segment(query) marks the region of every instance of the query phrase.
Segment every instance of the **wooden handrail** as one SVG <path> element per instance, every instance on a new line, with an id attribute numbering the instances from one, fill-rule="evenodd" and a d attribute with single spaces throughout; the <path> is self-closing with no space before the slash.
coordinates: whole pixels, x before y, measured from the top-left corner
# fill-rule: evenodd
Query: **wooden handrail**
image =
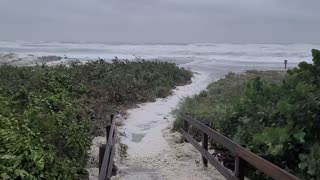
<path id="1" fill-rule="evenodd" d="M 184 113 L 180 112 L 179 115 L 183 120 L 184 124 L 184 128 L 179 129 L 183 135 L 202 155 L 205 158 L 225 177 L 228 179 L 244 179 L 245 163 L 246 162 L 250 164 L 272 178 L 278 180 L 295 180 L 299 179 L 295 176 L 275 165 L 259 156 L 244 148 L 235 142 L 197 120 L 194 119 L 190 116 Z M 206 149 L 201 147 L 192 137 L 191 135 L 187 133 L 189 128 L 190 124 L 198 129 L 204 134 L 208 136 L 232 152 L 235 156 L 235 173 L 233 173 L 222 165 L 217 159 L 210 155 Z"/>
<path id="2" fill-rule="evenodd" d="M 99 180 L 105 180 L 111 178 L 113 166 L 113 159 L 115 151 L 115 147 L 114 149 L 115 144 L 115 140 L 114 140 L 116 132 L 115 126 L 116 120 L 114 119 L 114 115 L 111 115 L 110 118 L 111 123 L 108 123 L 107 127 L 106 125 L 106 144 L 102 144 L 99 148 Z"/>
<path id="3" fill-rule="evenodd" d="M 221 163 L 206 150 L 199 145 L 197 141 L 193 139 L 191 135 L 186 132 L 186 131 L 181 128 L 180 130 L 183 135 L 188 141 L 189 142 L 202 154 L 202 156 L 206 158 L 222 175 L 228 179 L 233 180 L 237 180 L 237 179 L 230 170 L 221 165 Z"/>

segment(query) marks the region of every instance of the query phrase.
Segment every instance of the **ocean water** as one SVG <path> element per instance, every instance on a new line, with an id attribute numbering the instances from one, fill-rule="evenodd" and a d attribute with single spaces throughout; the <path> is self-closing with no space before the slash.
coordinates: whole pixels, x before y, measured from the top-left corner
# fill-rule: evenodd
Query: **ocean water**
<path id="1" fill-rule="evenodd" d="M 288 60 L 288 67 L 296 66 L 299 62 L 304 61 L 311 62 L 311 49 L 315 48 L 320 50 L 320 45 L 304 44 L 213 44 L 209 43 L 187 44 L 130 44 L 84 43 L 56 42 L 36 42 L 14 41 L 0 41 L 0 53 L 15 53 L 22 57 L 31 54 L 39 56 L 48 55 L 52 55 L 65 56 L 75 58 L 95 59 L 100 58 L 110 60 L 116 57 L 129 60 L 139 58 L 150 60 L 157 59 L 171 61 L 181 64 L 197 66 L 204 68 L 219 66 L 231 66 L 241 67 L 244 69 L 277 68 L 282 68 L 284 59 Z"/>

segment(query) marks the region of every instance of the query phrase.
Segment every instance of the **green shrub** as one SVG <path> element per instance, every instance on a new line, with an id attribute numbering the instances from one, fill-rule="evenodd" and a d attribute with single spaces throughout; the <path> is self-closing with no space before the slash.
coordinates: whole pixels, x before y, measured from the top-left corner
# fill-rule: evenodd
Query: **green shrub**
<path id="1" fill-rule="evenodd" d="M 188 97 L 182 100 L 179 106 L 179 110 L 187 113 L 199 120 L 203 122 L 209 122 L 213 128 L 218 129 L 219 127 L 219 122 L 224 120 L 229 107 L 241 94 L 244 90 L 247 82 L 259 76 L 263 79 L 277 83 L 281 82 L 284 77 L 284 73 L 276 71 L 247 71 L 247 72 L 240 74 L 229 73 L 226 77 L 219 80 L 208 85 L 207 90 L 202 92 L 198 95 L 192 97 Z M 180 118 L 178 117 L 174 124 L 175 129 L 181 127 Z"/>
<path id="2" fill-rule="evenodd" d="M 245 78 L 240 78 L 233 79 L 234 74 L 230 74 L 224 79 L 210 85 L 206 94 L 198 95 L 192 98 L 185 99 L 180 105 L 180 109 L 203 121 L 211 121 L 213 127 L 255 153 L 303 179 L 320 179 L 320 147 L 319 143 L 320 137 L 320 113 L 320 51 L 316 50 L 312 50 L 313 60 L 313 64 L 309 64 L 305 62 L 301 62 L 298 67 L 288 71 L 286 76 L 279 75 L 266 78 L 265 74 L 254 72 L 254 79 L 249 81 Z M 265 179 L 266 177 L 254 169 L 250 169 L 248 173 L 249 178 L 254 179 Z M 223 147 L 221 152 L 225 158 L 224 161 L 229 161 L 230 155 L 228 152 L 224 152 Z M 212 145 L 220 151 L 221 146 L 217 145 L 212 142 Z M 178 121 L 175 125 L 179 126 Z"/>
<path id="3" fill-rule="evenodd" d="M 319 149 L 320 131 L 319 120 L 320 116 L 319 112 L 320 108 L 320 52 L 317 50 L 312 50 L 313 60 L 313 64 L 309 64 L 305 62 L 300 63 L 298 67 L 288 71 L 288 74 L 283 83 L 277 85 L 257 79 L 249 83 L 249 84 L 238 103 L 233 106 L 224 123 L 232 126 L 236 131 L 231 131 L 227 128 L 221 128 L 223 132 L 236 139 L 244 146 L 250 149 L 254 152 L 304 179 L 320 179 L 320 174 L 318 170 L 320 166 L 320 157 L 317 151 Z"/>
<path id="4" fill-rule="evenodd" d="M 192 73 L 176 66 L 175 64 L 163 62 L 152 62 L 140 60 L 132 62 L 115 59 L 112 64 L 101 60 L 82 64 L 78 62 L 73 62 L 68 65 L 61 65 L 50 67 L 39 65 L 32 67 L 18 67 L 6 65 L 0 66 L 0 93 L 0 179 L 79 179 L 86 178 L 87 173 L 84 169 L 87 161 L 87 155 L 91 142 L 92 136 L 103 135 L 106 121 L 109 114 L 137 103 L 153 100 L 157 97 L 164 97 L 170 94 L 172 89 L 176 86 L 188 83 L 191 79 Z"/>

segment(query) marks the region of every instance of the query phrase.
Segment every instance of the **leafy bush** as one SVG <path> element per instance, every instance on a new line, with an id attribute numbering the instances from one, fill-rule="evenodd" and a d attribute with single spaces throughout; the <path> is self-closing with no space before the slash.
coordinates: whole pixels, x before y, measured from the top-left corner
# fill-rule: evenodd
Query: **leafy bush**
<path id="1" fill-rule="evenodd" d="M 87 153 L 93 136 L 103 134 L 108 114 L 131 106 L 137 103 L 153 100 L 157 97 L 164 97 L 170 94 L 172 89 L 176 86 L 188 83 L 191 79 L 192 73 L 171 63 L 161 62 L 150 62 L 141 60 L 132 62 L 115 59 L 112 63 L 107 63 L 102 60 L 82 64 L 78 62 L 73 62 L 68 65 L 61 65 L 50 67 L 39 65 L 32 67 L 18 67 L 6 65 L 0 66 L 0 154 L 0 179 L 79 179 L 87 177 L 87 173 L 84 169 L 87 161 Z"/>
<path id="2" fill-rule="evenodd" d="M 239 140 L 240 144 L 285 169 L 304 179 L 320 179 L 320 155 L 319 151 L 320 129 L 319 113 L 320 107 L 320 52 L 317 50 L 312 50 L 313 60 L 313 64 L 309 64 L 305 62 L 301 62 L 298 67 L 288 71 L 288 74 L 283 83 L 277 85 L 257 79 L 249 83 L 239 102 L 233 105 L 226 119 L 225 124 L 229 124 L 227 128 L 222 126 L 221 131 L 230 136 Z M 235 131 L 229 130 L 234 129 Z"/>
<path id="3" fill-rule="evenodd" d="M 230 112 L 230 108 L 242 94 L 246 88 L 246 84 L 257 77 L 261 77 L 263 80 L 275 83 L 281 83 L 285 76 L 285 72 L 275 71 L 247 71 L 247 72 L 239 74 L 230 73 L 223 78 L 217 81 L 212 83 L 208 86 L 206 91 L 203 91 L 199 94 L 192 97 L 188 97 L 181 101 L 179 106 L 179 110 L 187 113 L 193 117 L 205 123 L 209 123 L 213 129 L 220 130 L 222 126 L 230 131 L 235 131 L 234 126 L 232 126 L 232 123 L 225 123 L 226 115 Z M 234 159 L 231 155 L 229 151 L 213 141 L 210 141 L 211 147 L 215 149 L 215 153 L 213 155 L 217 157 L 221 161 L 223 161 L 225 166 L 231 169 L 235 168 L 234 167 Z M 174 123 L 174 128 L 177 129 L 182 127 L 181 118 L 177 117 L 176 121 Z M 201 133 L 195 129 L 191 129 L 191 133 L 195 136 L 196 139 L 201 139 Z M 221 153 L 224 156 L 220 156 Z"/>
<path id="4" fill-rule="evenodd" d="M 210 123 L 213 128 L 218 129 L 220 121 L 224 121 L 228 108 L 243 92 L 248 82 L 256 77 L 260 77 L 265 80 L 270 81 L 277 83 L 281 82 L 285 75 L 283 72 L 273 71 L 248 71 L 241 74 L 230 73 L 223 78 L 219 80 L 208 85 L 207 90 L 203 91 L 199 94 L 192 97 L 188 97 L 184 99 L 180 102 L 179 109 L 180 111 L 185 112 L 189 114 L 193 117 L 201 121 L 206 123 Z M 175 122 L 175 129 L 181 127 L 181 120 L 179 116 Z"/>
<path id="5" fill-rule="evenodd" d="M 220 131 L 225 135 L 233 139 L 248 149 L 303 179 L 320 179 L 320 147 L 319 143 L 320 137 L 320 57 L 320 51 L 316 50 L 312 50 L 313 64 L 309 64 L 305 62 L 301 62 L 298 67 L 288 71 L 282 82 L 272 80 L 258 77 L 247 82 L 243 80 L 240 85 L 234 82 L 228 85 L 229 89 L 225 89 L 219 92 L 221 81 L 211 85 L 216 88 L 208 87 L 207 95 L 203 97 L 199 95 L 185 100 L 180 106 L 181 110 L 191 114 L 197 118 L 207 121 L 213 120 L 212 127 Z M 267 178 L 258 171 L 251 169 L 248 175 L 251 179 L 262 179 Z M 229 158 L 230 154 L 224 152 L 223 156 Z M 209 95 L 213 92 L 217 95 Z M 218 91 L 212 91 L 217 88 Z"/>
<path id="6" fill-rule="evenodd" d="M 41 179 L 79 179 L 84 172 L 80 169 L 83 169 L 86 161 L 86 154 L 90 144 L 89 123 L 89 117 L 78 117 L 78 111 L 82 109 L 68 97 L 69 93 L 65 92 L 59 93 L 41 94 L 36 94 L 24 90 L 20 90 L 11 96 L 7 97 L 0 96 L 0 101 L 2 105 L 0 109 L 0 136 L 2 137 L 0 141 L 0 157 L 1 161 L 0 165 L 1 179 Z"/>

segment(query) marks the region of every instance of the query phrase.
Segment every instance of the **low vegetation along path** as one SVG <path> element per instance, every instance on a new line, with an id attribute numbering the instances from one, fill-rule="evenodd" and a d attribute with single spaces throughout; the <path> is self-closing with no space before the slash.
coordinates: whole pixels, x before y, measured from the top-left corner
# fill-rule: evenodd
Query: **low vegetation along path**
<path id="1" fill-rule="evenodd" d="M 171 131 L 173 117 L 172 113 L 176 108 L 180 100 L 184 97 L 198 93 L 206 88 L 209 82 L 209 78 L 208 74 L 202 73 L 194 76 L 192 84 L 178 87 L 174 90 L 173 95 L 164 99 L 159 99 L 155 102 L 142 104 L 137 108 L 129 110 L 127 118 L 123 119 L 124 126 L 120 127 L 119 131 L 122 135 L 121 142 L 128 146 L 126 157 L 122 159 L 120 164 L 117 164 L 119 172 L 119 179 L 133 180 L 162 179 L 221 179 L 221 175 L 214 169 L 208 171 L 203 168 L 200 160 L 201 158 L 199 154 L 189 143 L 182 143 L 182 139 L 179 133 Z"/>

